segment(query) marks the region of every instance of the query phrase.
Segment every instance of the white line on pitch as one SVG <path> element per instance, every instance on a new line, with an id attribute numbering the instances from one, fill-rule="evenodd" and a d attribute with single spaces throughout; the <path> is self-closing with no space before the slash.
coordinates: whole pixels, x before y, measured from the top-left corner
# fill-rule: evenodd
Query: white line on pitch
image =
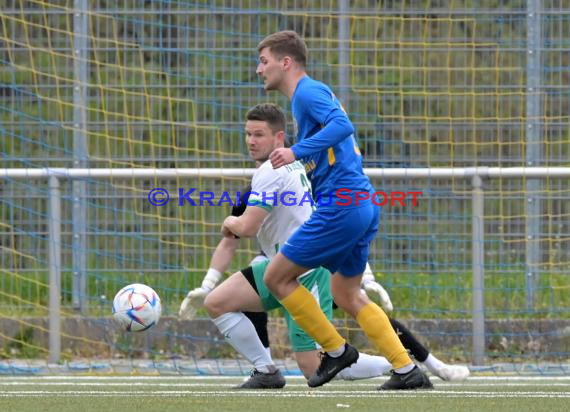
<path id="1" fill-rule="evenodd" d="M 256 397 L 297 397 L 302 396 L 320 398 L 336 398 L 340 397 L 347 398 L 364 397 L 373 398 L 392 397 L 417 398 L 438 397 L 485 398 L 570 398 L 570 393 L 564 392 L 483 392 L 461 391 L 431 391 L 381 392 L 341 391 L 309 392 L 302 394 L 298 392 L 264 391 L 243 391 L 130 391 L 126 392 L 120 391 L 60 391 L 56 392 L 44 391 L 0 391 L 0 397 L 23 396 L 46 396 L 57 397 L 80 396 L 111 396 L 126 397 L 139 396 L 143 397 L 152 396 L 187 396 L 191 397 L 208 396 L 228 397 L 233 396 Z"/>

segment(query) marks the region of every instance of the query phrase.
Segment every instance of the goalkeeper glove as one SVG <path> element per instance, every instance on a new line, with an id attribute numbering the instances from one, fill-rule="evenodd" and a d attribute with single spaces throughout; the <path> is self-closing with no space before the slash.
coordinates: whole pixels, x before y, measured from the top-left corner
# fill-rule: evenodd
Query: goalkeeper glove
<path id="1" fill-rule="evenodd" d="M 368 297 L 380 303 L 383 309 L 387 312 L 391 312 L 393 309 L 393 305 L 390 298 L 389 294 L 387 292 L 379 283 L 375 281 L 375 278 L 368 263 L 362 277 L 361 286 L 364 290 Z"/>
<path id="2" fill-rule="evenodd" d="M 210 268 L 203 280 L 201 286 L 188 292 L 180 307 L 179 316 L 182 319 L 190 320 L 194 319 L 197 312 L 203 305 L 206 297 L 216 286 L 223 276 L 217 269 Z"/>

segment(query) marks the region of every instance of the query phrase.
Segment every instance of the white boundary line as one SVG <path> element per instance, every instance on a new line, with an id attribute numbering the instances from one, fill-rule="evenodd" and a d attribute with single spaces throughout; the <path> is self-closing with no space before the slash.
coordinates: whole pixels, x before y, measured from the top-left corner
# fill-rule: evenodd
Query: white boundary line
<path id="1" fill-rule="evenodd" d="M 267 390 L 261 391 L 232 389 L 233 384 L 240 381 L 241 377 L 163 376 L 39 376 L 29 377 L 0 377 L 0 398 L 17 397 L 51 397 L 56 398 L 88 396 L 125 398 L 130 397 L 168 397 L 201 398 L 215 397 L 288 398 L 302 397 L 313 398 L 341 398 L 347 400 L 358 398 L 491 398 L 513 399 L 517 398 L 534 399 L 570 399 L 570 376 L 546 377 L 523 377 L 519 376 L 507 377 L 473 377 L 461 383 L 450 383 L 434 379 L 436 390 L 391 392 L 376 391 L 375 387 L 383 379 L 367 380 L 360 382 L 335 381 L 324 387 L 316 390 L 307 387 L 302 377 L 289 377 L 289 382 L 285 390 Z M 78 389 L 61 388 L 63 385 Z M 512 390 L 519 386 L 523 391 Z M 30 390 L 24 389 L 30 386 L 36 386 Z M 554 391 L 544 390 L 555 387 Z M 536 388 L 536 392 L 526 388 Z"/>

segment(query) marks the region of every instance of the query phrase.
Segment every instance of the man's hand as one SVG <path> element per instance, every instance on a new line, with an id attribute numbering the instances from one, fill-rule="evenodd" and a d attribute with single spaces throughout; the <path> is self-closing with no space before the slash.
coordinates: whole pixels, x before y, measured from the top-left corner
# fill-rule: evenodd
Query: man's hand
<path id="1" fill-rule="evenodd" d="M 364 290 L 369 298 L 378 302 L 386 312 L 391 312 L 393 309 L 393 305 L 389 296 L 387 292 L 380 284 L 375 281 L 366 281 L 362 286 Z"/>
<path id="2" fill-rule="evenodd" d="M 223 274 L 219 271 L 213 268 L 209 268 L 202 282 L 201 286 L 190 291 L 185 298 L 182 303 L 179 310 L 179 317 L 182 319 L 191 320 L 195 318 L 197 310 L 203 307 L 206 296 L 213 290 L 223 277 Z"/>
<path id="3" fill-rule="evenodd" d="M 276 169 L 285 165 L 292 163 L 296 160 L 294 152 L 289 148 L 277 148 L 269 155 L 269 159 L 274 169 Z"/>
<path id="4" fill-rule="evenodd" d="M 195 317 L 198 310 L 203 306 L 205 298 L 212 291 L 202 287 L 198 287 L 190 291 L 185 298 L 182 303 L 179 310 L 179 318 L 186 320 L 193 320 Z"/>
<path id="5" fill-rule="evenodd" d="M 391 312 L 393 309 L 393 305 L 391 301 L 390 297 L 387 291 L 377 282 L 376 283 L 375 277 L 370 268 L 369 264 L 367 264 L 366 268 L 361 281 L 361 286 L 366 293 L 369 298 L 379 303 L 386 312 Z"/>

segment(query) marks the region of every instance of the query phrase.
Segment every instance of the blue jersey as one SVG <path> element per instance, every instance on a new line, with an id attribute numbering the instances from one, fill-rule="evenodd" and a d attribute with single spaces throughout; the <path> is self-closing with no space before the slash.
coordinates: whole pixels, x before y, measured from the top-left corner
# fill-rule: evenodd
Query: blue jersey
<path id="1" fill-rule="evenodd" d="M 362 157 L 354 136 L 354 129 L 339 101 L 329 87 L 322 83 L 305 76 L 298 83 L 292 98 L 292 112 L 298 141 L 292 147 L 295 157 L 304 163 L 308 177 L 311 179 L 314 197 L 322 196 L 322 203 L 334 207 L 337 199 L 336 193 L 337 189 L 348 189 L 354 191 L 374 192 L 369 180 L 363 172 L 362 165 Z M 330 202 L 329 194 L 333 194 Z M 348 192 L 341 193 L 346 196 Z"/>

